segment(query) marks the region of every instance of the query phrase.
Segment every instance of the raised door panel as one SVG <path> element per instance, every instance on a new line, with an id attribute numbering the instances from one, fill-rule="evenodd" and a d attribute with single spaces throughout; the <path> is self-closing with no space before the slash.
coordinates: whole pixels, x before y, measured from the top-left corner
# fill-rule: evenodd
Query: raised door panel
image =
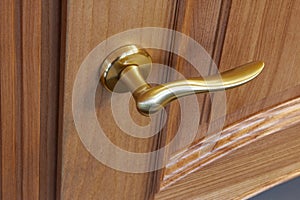
<path id="1" fill-rule="evenodd" d="M 201 5 L 201 1 L 183 1 L 178 11 L 178 17 L 176 29 L 190 36 L 203 46 L 221 72 L 238 66 L 251 61 L 260 60 L 265 61 L 265 67 L 261 75 L 253 81 L 234 89 L 227 90 L 225 99 L 226 119 L 223 125 L 225 127 L 263 110 L 292 99 L 299 96 L 300 86 L 298 59 L 300 36 L 298 29 L 297 22 L 300 18 L 299 11 L 299 1 L 289 0 L 282 0 L 275 3 L 268 1 L 221 1 L 212 1 L 208 4 Z M 222 116 L 214 116 L 212 105 L 213 95 L 198 94 L 198 99 L 201 112 L 201 120 L 199 124 L 199 132 L 194 142 L 196 142 L 204 137 L 212 120 Z M 178 71 L 188 77 L 202 76 L 210 73 L 210 67 L 211 63 L 207 63 L 207 72 L 200 74 L 194 70 L 194 67 L 181 58 L 174 57 L 172 61 Z M 179 106 L 171 105 L 170 108 L 169 127 L 167 131 L 169 140 L 173 138 L 181 122 Z M 205 29 L 206 36 L 201 30 L 201 28 Z"/>
<path id="2" fill-rule="evenodd" d="M 276 133 L 298 123 L 300 119 L 297 117 L 299 96 L 300 76 L 298 55 L 300 42 L 297 22 L 300 18 L 299 11 L 300 1 L 281 0 L 283 1 L 224 1 L 221 7 L 219 18 L 218 32 L 216 37 L 215 44 L 219 44 L 219 50 L 211 54 L 221 72 L 253 60 L 265 60 L 265 67 L 261 75 L 253 81 L 242 86 L 226 91 L 226 118 L 224 125 L 225 129 L 212 135 L 217 137 L 209 137 L 204 135 L 209 125 L 215 123 L 211 119 L 216 119 L 217 124 L 219 119 L 212 111 L 211 106 L 212 99 L 217 100 L 207 95 L 203 108 L 202 118 L 198 135 L 192 144 L 182 151 L 173 153 L 162 176 L 161 191 L 157 194 L 157 198 L 168 199 L 169 192 L 174 192 L 171 196 L 175 198 L 174 190 L 182 190 L 184 195 L 189 195 L 189 190 L 185 186 L 198 188 L 196 180 L 202 169 L 210 163 L 223 162 L 235 151 L 239 152 L 241 147 L 245 145 L 250 146 L 256 143 L 257 139 L 267 135 Z M 240 186 L 244 188 L 241 194 L 231 193 L 229 189 L 226 198 L 232 194 L 232 198 L 246 195 L 250 195 L 260 189 L 264 189 L 281 181 L 282 179 L 274 177 L 266 180 L 264 184 L 258 186 L 249 182 L 249 187 L 257 187 L 257 190 L 246 191 L 246 184 Z M 198 193 L 199 197 L 211 198 L 209 188 Z M 295 170 L 299 166 L 295 166 L 292 173 L 282 174 L 282 177 L 296 176 Z M 174 124 L 179 124 L 178 112 L 173 112 L 171 118 L 178 119 Z M 197 33 L 197 30 L 187 26 L 184 31 L 189 30 L 190 34 Z M 188 12 L 194 13 L 199 9 L 191 7 Z M 195 18 L 192 23 L 201 23 L 201 19 Z M 264 140 L 274 142 L 271 135 Z M 181 194 L 177 194 L 178 199 L 183 198 Z M 286 110 L 280 110 L 280 108 L 287 106 Z M 227 171 L 234 170 L 234 166 L 231 167 Z M 283 162 L 290 162 L 287 157 Z M 183 25 L 190 21 L 182 21 Z M 241 168 L 245 174 L 249 172 Z M 187 69 L 181 67 L 181 72 Z M 209 143 L 211 148 L 205 147 Z M 213 47 L 218 50 L 218 45 Z M 223 106 L 225 102 L 219 102 Z M 171 132 L 169 138 L 173 137 Z M 281 142 L 286 142 L 287 138 Z M 237 131 L 238 127 L 242 130 Z"/>
<path id="3" fill-rule="evenodd" d="M 300 48 L 300 36 L 299 27 L 297 23 L 300 19 L 299 8 L 300 10 L 300 0 L 267 1 L 233 1 L 231 6 L 229 19 L 220 64 L 220 71 L 224 71 L 232 66 L 238 65 L 251 60 L 263 60 L 266 66 L 262 74 L 254 81 L 235 90 L 231 90 L 227 92 L 227 110 L 228 116 L 226 124 L 230 124 L 242 119 L 247 116 L 294 98 L 300 96 L 300 70 L 298 66 L 300 62 L 299 56 Z"/>

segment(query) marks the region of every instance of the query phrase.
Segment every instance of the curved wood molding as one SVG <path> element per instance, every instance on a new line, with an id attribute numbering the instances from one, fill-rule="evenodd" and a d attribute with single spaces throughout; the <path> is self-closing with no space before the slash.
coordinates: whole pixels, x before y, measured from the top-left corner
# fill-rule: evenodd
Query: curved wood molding
<path id="1" fill-rule="evenodd" d="M 169 186 L 191 173 L 196 171 L 209 163 L 230 153 L 263 137 L 291 127 L 300 122 L 300 97 L 287 102 L 252 116 L 223 130 L 215 145 L 211 151 L 207 152 L 206 147 L 204 144 L 212 138 L 207 138 L 174 156 L 170 160 L 166 167 L 164 177 L 161 183 L 161 191 L 166 189 Z"/>

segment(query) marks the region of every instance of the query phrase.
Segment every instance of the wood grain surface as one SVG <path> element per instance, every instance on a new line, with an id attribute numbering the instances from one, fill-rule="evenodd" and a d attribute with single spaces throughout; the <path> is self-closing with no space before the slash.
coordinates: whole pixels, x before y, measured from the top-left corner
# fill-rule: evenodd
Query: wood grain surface
<path id="1" fill-rule="evenodd" d="M 158 179 L 161 171 L 139 174 L 121 172 L 110 168 L 97 161 L 84 147 L 79 138 L 75 128 L 72 112 L 72 91 L 75 78 L 82 61 L 97 44 L 115 34 L 133 28 L 152 26 L 175 29 L 192 37 L 204 47 L 222 71 L 229 69 L 252 60 L 263 60 L 267 65 L 261 76 L 245 86 L 227 91 L 227 110 L 226 127 L 212 152 L 200 148 L 208 138 L 202 139 L 211 117 L 211 99 L 203 94 L 198 96 L 201 114 L 199 133 L 192 146 L 179 152 L 173 152 L 167 168 L 162 174 L 161 191 L 155 195 L 157 199 L 192 198 L 200 196 L 204 198 L 228 197 L 243 198 L 299 174 L 299 123 L 300 73 L 299 69 L 300 37 L 300 29 L 297 25 L 300 19 L 300 0 L 273 1 L 269 0 L 251 1 L 230 0 L 226 1 L 215 0 L 211 1 L 197 0 L 188 1 L 166 0 L 145 1 L 133 0 L 119 1 L 115 0 L 83 1 L 79 0 L 67 1 L 61 1 L 39 0 L 3 0 L 0 5 L 0 84 L 1 176 L 0 187 L 1 199 L 152 199 L 159 186 Z M 179 110 L 175 101 L 170 108 L 168 122 L 162 133 L 148 139 L 139 139 L 129 136 L 114 123 L 110 102 L 111 95 L 99 85 L 96 95 L 96 112 L 99 124 L 103 125 L 109 139 L 120 148 L 135 152 L 148 152 L 160 147 L 172 139 L 180 123 Z M 172 66 L 187 77 L 200 76 L 185 60 L 170 53 L 149 49 L 154 61 Z M 139 116 L 132 100 L 129 107 L 133 120 L 142 127 L 150 122 L 148 118 Z M 156 77 L 158 81 L 167 81 L 173 78 L 166 72 Z M 207 68 L 207 74 L 211 73 L 211 62 L 204 63 Z M 161 124 L 159 116 L 155 122 L 159 128 Z M 60 125 L 58 142 L 58 114 Z M 62 49 L 60 66 L 60 48 Z M 56 186 L 56 172 L 58 177 Z"/>
<path id="2" fill-rule="evenodd" d="M 179 8 L 179 16 L 182 7 L 182 18 L 179 17 L 177 27 L 181 27 L 181 31 L 191 35 L 205 47 L 218 66 L 220 71 L 224 71 L 235 67 L 253 60 L 263 60 L 266 66 L 263 72 L 258 78 L 243 86 L 226 91 L 226 116 L 225 127 L 237 122 L 243 124 L 243 120 L 256 113 L 271 109 L 275 106 L 289 100 L 299 97 L 300 85 L 299 56 L 299 45 L 300 41 L 299 26 L 296 25 L 300 18 L 299 11 L 300 5 L 300 1 L 295 0 L 275 1 L 277 2 L 265 1 L 242 1 L 234 0 L 232 1 L 214 2 L 212 8 L 207 3 L 205 11 L 213 15 L 208 19 L 214 20 L 218 19 L 218 25 L 214 30 L 213 26 L 205 25 L 201 19 L 205 19 L 206 12 L 197 12 L 206 5 L 202 5 L 200 9 L 195 5 L 191 6 L 193 1 L 184 1 L 183 6 Z M 180 152 L 174 152 L 164 176 L 161 189 L 168 188 L 167 186 L 173 183 L 172 178 L 176 183 L 177 177 L 182 178 L 188 170 L 184 172 L 183 168 L 188 168 L 192 171 L 198 170 L 185 163 L 180 159 L 183 152 L 192 151 L 194 146 Z M 196 144 L 203 138 L 212 117 L 211 104 L 211 99 L 208 95 L 205 99 L 202 93 L 198 98 L 199 102 L 203 105 L 202 110 L 202 120 L 200 123 L 198 136 L 194 139 Z M 167 141 L 169 141 L 173 138 L 180 123 L 179 110 L 175 105 L 171 105 L 170 111 Z M 191 76 L 198 76 L 198 74 L 192 71 L 190 66 L 180 59 L 178 59 L 177 67 L 181 73 Z M 191 162 L 197 160 L 200 156 L 212 153 L 208 150 L 203 148 L 200 155 L 197 151 L 190 157 L 184 154 Z M 199 36 L 198 30 L 205 26 L 209 35 Z M 202 160 L 203 164 L 211 162 L 206 156 Z M 212 34 L 216 37 L 212 40 L 209 38 Z M 202 17 L 197 20 L 197 15 L 201 15 Z M 219 152 L 221 157 L 225 152 Z M 176 167 L 177 164 L 183 167 Z M 215 41 L 208 45 L 210 41 Z M 278 122 L 278 126 L 283 125 Z M 251 142 L 255 142 L 256 137 Z M 194 164 L 200 166 L 198 162 Z"/>
<path id="3" fill-rule="evenodd" d="M 261 60 L 265 62 L 266 66 L 261 75 L 251 82 L 237 88 L 234 88 L 226 91 L 226 120 L 224 126 L 227 126 L 251 115 L 297 97 L 300 95 L 300 73 L 298 65 L 300 61 L 298 56 L 300 37 L 299 27 L 295 25 L 300 20 L 299 7 L 300 2 L 295 0 L 287 0 L 270 3 L 270 1 L 240 1 L 210 1 L 210 3 L 199 1 L 184 1 L 180 2 L 181 6 L 178 10 L 176 29 L 191 36 L 205 48 L 219 68 L 220 72 L 230 69 L 254 60 Z M 210 123 L 211 118 L 218 118 L 211 109 L 211 102 L 214 98 L 214 94 L 210 95 L 198 94 L 199 106 L 202 114 L 199 126 L 199 132 L 195 140 L 203 138 Z M 179 106 L 175 102 L 170 105 L 169 118 L 166 143 L 172 139 L 176 133 L 181 122 Z M 181 73 L 188 77 L 201 76 L 188 63 L 181 58 L 174 57 L 172 65 Z M 211 73 L 210 70 L 210 63 L 203 64 L 207 66 L 207 74 Z M 202 28 L 206 30 L 203 35 Z M 218 105 L 215 110 L 219 110 Z"/>
<path id="4" fill-rule="evenodd" d="M 298 67 L 300 63 L 299 55 L 300 49 L 300 28 L 296 25 L 300 19 L 300 0 L 294 0 L 272 1 L 265 0 L 261 1 L 233 1 L 231 5 L 230 14 L 219 69 L 223 71 L 253 60 L 263 60 L 266 67 L 260 76 L 252 82 L 241 87 L 230 90 L 226 93 L 227 99 L 227 111 L 228 115 L 225 125 L 229 125 L 250 115 L 283 102 L 294 98 L 300 96 L 300 68 Z"/>
<path id="5" fill-rule="evenodd" d="M 190 1 L 179 1 L 178 11 L 176 17 L 176 24 L 174 29 L 187 35 L 196 41 L 204 48 L 208 55 L 203 57 L 211 57 L 212 59 L 203 60 L 201 64 L 202 73 L 200 74 L 191 64 L 181 57 L 173 55 L 170 65 L 186 78 L 206 76 L 211 74 L 212 63 L 214 60 L 217 64 L 219 61 L 225 34 L 225 32 L 231 1 L 214 0 L 209 2 L 204 0 L 194 0 Z M 168 120 L 166 131 L 167 136 L 166 143 L 173 139 L 177 132 L 181 122 L 181 118 L 180 107 L 176 101 L 170 104 Z M 205 94 L 197 95 L 199 107 L 201 115 L 199 127 L 199 135 L 207 130 L 204 128 L 207 123 L 207 117 L 210 111 L 210 107 L 209 96 Z M 172 149 L 168 149 L 171 156 L 176 151 Z M 168 77 L 172 80 L 178 80 L 178 77 Z"/>
<path id="6" fill-rule="evenodd" d="M 91 1 L 93 0 L 84 1 L 76 0 L 66 2 L 66 32 L 64 33 L 66 37 L 64 63 L 64 76 L 61 83 L 64 90 L 62 102 L 61 118 L 60 153 L 60 164 L 58 186 L 58 198 L 65 199 L 150 199 L 156 189 L 156 173 L 127 173 L 115 170 L 103 164 L 92 156 L 83 145 L 79 138 L 77 131 L 74 124 L 72 112 L 72 92 L 74 81 L 80 65 L 83 60 L 96 45 L 113 35 L 134 28 L 152 26 L 159 27 L 172 28 L 177 4 L 176 1 L 166 0 L 149 1 L 129 0 L 125 1 L 109 0 Z M 110 99 L 112 94 L 99 85 L 96 95 L 96 103 L 95 107 L 99 122 L 107 137 L 117 146 L 126 150 L 136 152 L 147 152 L 153 150 L 159 143 L 157 137 L 153 137 L 149 139 L 138 139 L 130 136 L 119 128 L 116 123 L 112 114 Z M 129 107 L 132 117 L 137 124 L 146 125 L 149 123 L 149 119 L 140 115 L 135 109 L 133 102 Z M 154 61 L 165 64 L 168 60 L 168 54 L 152 53 Z M 111 153 L 111 159 L 118 159 Z M 164 77 L 161 73 L 158 78 Z"/>
<path id="7" fill-rule="evenodd" d="M 62 119 L 61 138 L 61 170 L 59 182 L 59 196 L 63 198 L 94 198 L 101 190 L 103 195 L 108 195 L 112 198 L 120 198 L 120 189 L 124 198 L 150 198 L 155 190 L 156 183 L 154 174 L 126 174 L 111 169 L 99 163 L 85 150 L 78 137 L 72 120 L 71 109 L 71 91 L 78 67 L 87 54 L 100 42 L 112 35 L 131 28 L 147 26 L 155 26 L 173 28 L 190 36 L 203 45 L 219 66 L 220 72 L 252 60 L 262 60 L 266 62 L 266 68 L 261 76 L 251 83 L 227 92 L 227 117 L 226 126 L 248 117 L 253 114 L 299 96 L 299 72 L 297 66 L 298 59 L 296 55 L 299 49 L 297 45 L 299 33 L 295 24 L 298 20 L 298 1 L 287 0 L 274 3 L 267 1 L 234 1 L 212 1 L 208 3 L 203 1 L 182 1 L 175 3 L 175 1 L 157 1 L 150 3 L 145 2 L 129 1 L 125 5 L 114 1 L 87 2 L 75 1 L 66 3 L 66 33 L 65 68 L 62 82 L 64 89 L 64 96 L 62 101 L 63 109 L 61 115 Z M 155 137 L 150 140 L 138 140 L 129 137 L 112 123 L 113 118 L 110 112 L 109 94 L 98 86 L 96 106 L 99 123 L 106 124 L 106 133 L 110 140 L 118 146 L 127 150 L 145 152 L 165 144 L 172 139 L 180 121 L 178 108 L 174 102 L 169 111 L 168 127 L 164 130 L 168 133 L 162 137 Z M 183 59 L 163 54 L 156 56 L 154 51 L 154 55 L 160 63 L 168 63 L 188 77 L 193 76 L 200 76 Z M 201 106 L 202 116 L 199 133 L 195 143 L 202 138 L 211 116 L 210 98 L 199 95 L 199 102 Z M 136 111 L 132 111 L 132 115 L 136 122 L 144 125 L 150 122 L 145 118 L 140 118 Z M 210 68 L 211 63 L 207 63 L 207 74 L 211 73 Z M 125 185 L 132 185 L 130 189 L 124 189 Z M 112 177 L 118 177 L 118 186 L 116 182 Z M 100 182 L 98 177 L 109 181 Z M 123 13 L 116 17 L 115 13 Z M 170 171 L 166 170 L 166 177 Z M 254 144 L 257 140 L 251 140 Z M 130 108 L 134 109 L 132 103 Z M 96 184 L 91 186 L 91 182 Z"/>
<path id="8" fill-rule="evenodd" d="M 211 140 L 207 138 L 198 142 L 188 149 L 178 154 L 170 160 L 166 168 L 164 180 L 161 187 L 162 190 L 192 172 L 197 171 L 197 169 L 202 167 L 208 163 L 213 161 L 233 151 L 235 151 L 245 145 L 251 144 L 254 141 L 267 135 L 273 134 L 277 132 L 288 128 L 300 122 L 300 98 L 279 105 L 271 109 L 252 116 L 224 129 L 216 139 L 215 137 L 215 144 L 213 148 L 209 153 L 205 152 L 206 143 Z"/>
<path id="9" fill-rule="evenodd" d="M 20 99 L 17 97 L 21 95 L 20 87 L 21 79 L 19 79 L 21 71 L 20 62 L 20 58 L 21 54 L 20 49 L 20 25 L 18 20 L 20 20 L 20 10 L 14 8 L 19 8 L 18 2 L 9 0 L 1 2 L 1 21 L 0 25 L 1 41 L 0 43 L 1 47 L 0 53 L 1 71 L 0 73 L 1 77 L 1 153 L 1 195 L 3 199 L 21 199 L 22 176 L 21 169 L 21 157 L 20 159 L 21 151 L 21 124 L 20 119 L 21 115 L 20 108 Z"/>
<path id="10" fill-rule="evenodd" d="M 300 148 L 299 144 L 300 118 L 300 97 L 253 116 L 234 125 L 229 127 L 223 131 L 214 148 L 211 152 L 205 154 L 203 150 L 205 141 L 194 144 L 191 148 L 171 159 L 165 171 L 166 173 L 164 182 L 162 182 L 162 190 L 156 194 L 156 199 L 241 199 L 252 196 L 275 185 L 300 175 Z"/>
<path id="11" fill-rule="evenodd" d="M 56 199 L 57 163 L 58 148 L 57 150 L 58 131 L 59 93 L 61 88 L 59 84 L 60 68 L 61 28 L 61 0 L 42 0 L 42 24 L 41 34 L 42 38 L 41 43 L 41 78 L 40 82 L 41 92 L 40 102 L 41 106 L 40 116 L 41 122 L 40 143 L 40 169 L 39 171 L 40 175 L 39 184 L 40 188 L 39 195 L 39 199 L 45 199 L 49 200 Z"/>
<path id="12" fill-rule="evenodd" d="M 1 66 L 0 65 L 1 104 L 1 199 L 53 199 L 55 194 L 56 163 L 57 115 L 57 107 L 58 97 L 57 88 L 58 84 L 57 73 L 59 57 L 59 28 L 60 13 L 58 1 L 44 1 L 32 0 L 24 2 L 16 1 L 2 1 L 0 7 L 1 11 L 0 46 L 0 58 Z"/>
<path id="13" fill-rule="evenodd" d="M 23 190 L 22 198 L 27 199 L 39 199 L 39 174 L 40 140 L 40 105 L 41 107 L 40 100 L 41 91 L 40 87 L 41 73 L 41 1 L 29 1 L 27 2 L 22 2 L 21 13 L 22 13 L 21 18 L 22 23 L 21 28 L 21 37 L 22 43 L 20 44 L 22 60 L 22 65 L 21 72 L 22 76 L 21 81 L 21 92 L 22 96 L 21 105 L 21 113 L 22 123 L 21 121 L 22 141 L 22 192 Z M 36 6 L 34 9 L 32 5 Z"/>

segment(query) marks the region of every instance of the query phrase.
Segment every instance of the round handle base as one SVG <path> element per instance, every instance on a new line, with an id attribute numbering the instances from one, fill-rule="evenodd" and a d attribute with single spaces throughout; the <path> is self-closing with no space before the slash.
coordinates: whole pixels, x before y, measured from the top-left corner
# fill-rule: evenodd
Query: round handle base
<path id="1" fill-rule="evenodd" d="M 150 56 L 144 49 L 139 47 L 135 45 L 130 45 L 126 46 L 123 46 L 109 54 L 101 65 L 104 70 L 103 74 L 101 76 L 101 82 L 107 89 L 111 91 L 120 93 L 125 92 L 130 92 L 127 86 L 123 84 L 117 84 L 120 79 L 121 72 L 127 67 L 134 65 L 139 67 L 139 71 L 143 78 L 146 79 L 150 73 L 151 70 L 152 60 Z"/>

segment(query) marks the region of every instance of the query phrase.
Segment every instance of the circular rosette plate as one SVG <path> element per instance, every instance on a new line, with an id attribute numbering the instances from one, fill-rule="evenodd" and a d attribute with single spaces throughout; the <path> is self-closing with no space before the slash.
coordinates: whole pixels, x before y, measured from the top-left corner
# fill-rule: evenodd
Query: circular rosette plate
<path id="1" fill-rule="evenodd" d="M 123 46 L 109 54 L 101 65 L 104 70 L 103 74 L 101 76 L 101 82 L 107 89 L 111 91 L 120 93 L 124 92 L 128 92 L 130 90 L 123 84 L 117 84 L 120 79 L 122 71 L 127 67 L 134 65 L 139 67 L 139 71 L 143 78 L 146 79 L 150 73 L 151 70 L 152 60 L 150 56 L 146 51 L 146 50 L 135 45 L 129 45 L 127 46 Z"/>

